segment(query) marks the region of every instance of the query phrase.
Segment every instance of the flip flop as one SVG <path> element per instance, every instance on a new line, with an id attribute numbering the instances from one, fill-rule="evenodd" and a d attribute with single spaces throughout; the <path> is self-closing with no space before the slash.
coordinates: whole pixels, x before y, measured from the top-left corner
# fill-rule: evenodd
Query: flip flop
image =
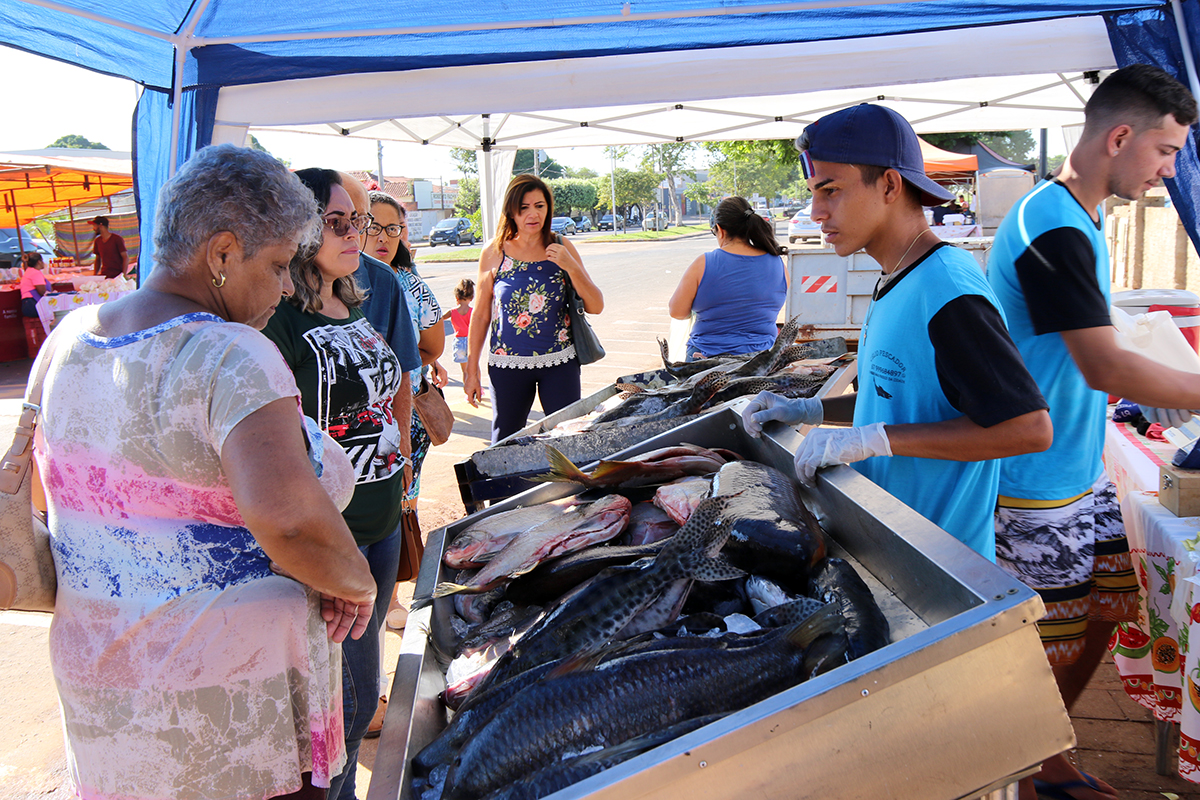
<path id="1" fill-rule="evenodd" d="M 1056 784 L 1035 779 L 1034 784 L 1037 795 L 1046 800 L 1079 800 L 1076 796 L 1069 792 L 1073 789 L 1087 789 L 1103 793 L 1094 777 L 1080 770 L 1083 780 L 1068 781 Z"/>

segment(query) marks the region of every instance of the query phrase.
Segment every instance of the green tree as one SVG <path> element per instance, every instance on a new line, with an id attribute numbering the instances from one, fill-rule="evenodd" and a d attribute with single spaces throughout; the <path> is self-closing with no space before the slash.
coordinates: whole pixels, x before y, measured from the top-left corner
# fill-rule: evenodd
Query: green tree
<path id="1" fill-rule="evenodd" d="M 710 143 L 707 147 L 716 158 L 709 169 L 710 180 L 721 196 L 735 195 L 747 197 L 757 194 L 769 201 L 783 193 L 787 187 L 796 180 L 798 173 L 798 158 L 784 159 L 780 141 L 730 142 Z"/>
<path id="2" fill-rule="evenodd" d="M 977 142 L 982 142 L 1000 156 L 1019 163 L 1029 163 L 1034 157 L 1035 141 L 1030 130 L 995 132 L 965 132 L 922 135 L 923 139 L 936 147 L 954 152 L 964 152 Z"/>
<path id="3" fill-rule="evenodd" d="M 99 142 L 92 142 L 82 135 L 64 135 L 48 146 L 52 148 L 90 149 L 103 150 L 109 150 L 111 149 Z"/>
<path id="4" fill-rule="evenodd" d="M 534 150 L 522 150 L 518 149 L 514 160 L 513 175 L 528 174 L 534 174 Z M 552 158 L 546 157 L 541 159 L 538 174 L 543 180 L 547 180 L 564 177 L 565 171 L 563 167 Z"/>
<path id="5" fill-rule="evenodd" d="M 572 210 L 591 211 L 596 207 L 599 197 L 596 185 L 592 181 L 572 178 L 560 178 L 547 181 L 553 195 L 555 213 L 559 215 L 567 215 Z"/>
<path id="6" fill-rule="evenodd" d="M 477 155 L 477 151 L 472 149 L 458 148 L 451 148 L 450 154 L 460 171 L 465 176 L 474 176 L 478 174 Z"/>
<path id="7" fill-rule="evenodd" d="M 597 177 L 598 173 L 588 167 L 573 168 L 569 166 L 565 168 L 565 177 L 572 178 L 582 179 L 586 180 Z"/>
<path id="8" fill-rule="evenodd" d="M 684 195 L 687 199 L 692 200 L 702 205 L 713 207 L 719 202 L 722 197 L 720 190 L 713 180 L 709 180 L 702 182 L 695 182 L 688 185 L 684 191 Z"/>
<path id="9" fill-rule="evenodd" d="M 654 202 L 655 189 L 659 183 L 659 175 L 645 170 L 633 171 L 618 167 L 614 173 L 616 193 L 615 204 L 612 195 L 612 180 L 608 174 L 592 179 L 598 195 L 598 202 L 610 210 L 615 206 L 618 213 L 625 213 L 632 205 L 641 208 Z"/>
<path id="10" fill-rule="evenodd" d="M 465 177 L 459 181 L 459 189 L 455 205 L 455 215 L 465 217 L 469 217 L 476 211 L 480 209 L 480 197 L 479 180 L 475 177 Z"/>
<path id="11" fill-rule="evenodd" d="M 681 221 L 679 210 L 680 205 L 676 185 L 678 177 L 683 176 L 694 178 L 694 172 L 689 168 L 692 155 L 696 145 L 691 142 L 670 142 L 661 144 L 647 145 L 644 149 L 641 161 L 643 170 L 660 172 L 668 183 L 669 202 L 668 219 L 678 225 Z"/>

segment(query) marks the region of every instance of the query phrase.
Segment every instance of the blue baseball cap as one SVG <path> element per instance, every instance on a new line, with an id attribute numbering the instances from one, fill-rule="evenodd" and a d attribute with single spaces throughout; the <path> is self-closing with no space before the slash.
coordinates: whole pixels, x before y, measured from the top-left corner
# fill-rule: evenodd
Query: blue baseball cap
<path id="1" fill-rule="evenodd" d="M 805 179 L 811 178 L 813 171 L 812 160 L 844 164 L 868 165 L 896 169 L 904 179 L 920 191 L 922 205 L 937 206 L 954 199 L 954 195 L 925 175 L 924 164 L 917 136 L 908 121 L 890 108 L 864 103 L 828 114 L 807 126 L 795 141 Z"/>

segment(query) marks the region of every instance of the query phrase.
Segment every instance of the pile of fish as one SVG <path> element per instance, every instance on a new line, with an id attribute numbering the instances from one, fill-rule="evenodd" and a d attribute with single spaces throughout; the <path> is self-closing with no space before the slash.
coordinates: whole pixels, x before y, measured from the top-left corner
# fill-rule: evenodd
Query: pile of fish
<path id="1" fill-rule="evenodd" d="M 732 356 L 719 356 L 694 362 L 669 362 L 666 341 L 659 340 L 667 383 L 655 388 L 618 382 L 616 386 L 621 392 L 585 416 L 565 422 L 542 436 L 551 437 L 697 415 L 735 398 L 767 390 L 789 397 L 813 397 L 829 377 L 848 359 L 845 340 L 839 337 L 803 343 L 795 342 L 800 323 L 798 316 L 782 326 L 775 342 L 770 348 L 754 353 Z M 835 359 L 827 364 L 796 364 L 802 360 Z M 520 437 L 514 442 L 525 441 L 527 437 Z"/>
<path id="2" fill-rule="evenodd" d="M 438 585 L 434 597 L 454 597 L 456 650 L 445 655 L 447 687 L 442 697 L 454 715 L 444 732 L 413 758 L 414 798 L 540 798 L 888 644 L 890 628 L 869 589 L 850 564 L 827 556 L 825 535 L 786 474 L 728 452 L 684 445 L 625 461 L 603 462 L 589 474 L 551 453 L 552 479 L 570 479 L 592 488 L 564 501 L 512 510 L 481 520 L 458 535 L 446 548 L 442 563 L 461 572 L 456 580 Z"/>

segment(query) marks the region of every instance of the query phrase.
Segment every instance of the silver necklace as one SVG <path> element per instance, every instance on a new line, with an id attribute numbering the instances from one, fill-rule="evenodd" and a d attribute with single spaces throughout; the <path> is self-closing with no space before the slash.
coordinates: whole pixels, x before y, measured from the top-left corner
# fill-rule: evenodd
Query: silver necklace
<path id="1" fill-rule="evenodd" d="M 870 304 L 868 310 L 863 326 L 864 331 L 868 326 L 880 293 L 895 276 L 899 275 L 901 271 L 900 266 L 907 257 L 915 245 L 923 236 L 927 229 L 924 229 L 919 232 L 899 259 L 895 268 L 889 273 L 883 273 L 877 285 Z"/>

